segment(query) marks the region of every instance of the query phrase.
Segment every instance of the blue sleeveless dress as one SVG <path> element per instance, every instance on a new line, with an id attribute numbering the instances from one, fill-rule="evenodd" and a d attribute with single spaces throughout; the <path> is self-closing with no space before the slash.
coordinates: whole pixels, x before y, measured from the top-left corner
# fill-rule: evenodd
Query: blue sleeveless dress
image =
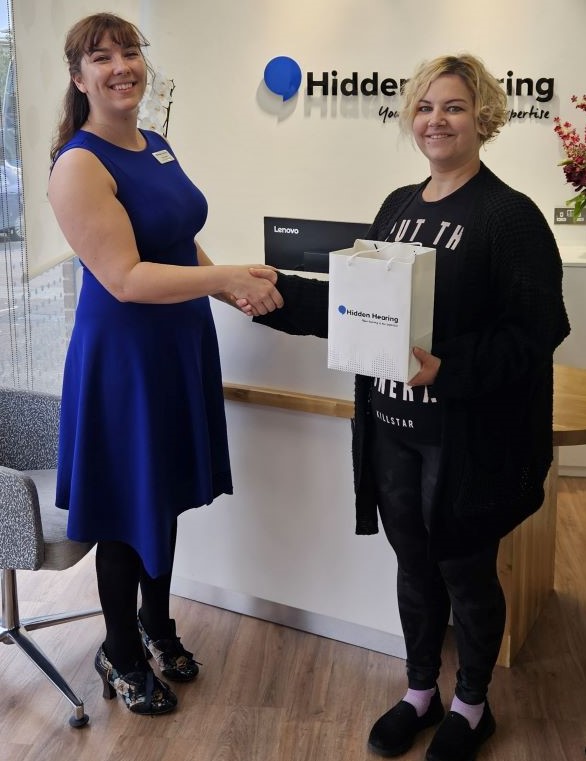
<path id="1" fill-rule="evenodd" d="M 86 268 L 64 369 L 56 505 L 69 510 L 68 536 L 79 541 L 117 540 L 127 543 L 137 551 L 152 578 L 171 570 L 170 547 L 172 529 L 178 515 L 187 509 L 211 503 L 217 495 L 232 492 L 218 344 L 208 297 L 175 304 L 119 303 Z M 112 175 L 117 185 L 117 198 L 127 211 L 133 227 L 141 260 L 184 266 L 197 266 L 194 238 L 207 218 L 207 201 L 182 170 L 167 143 L 155 132 L 143 131 L 148 146 L 141 152 L 125 150 L 81 129 L 63 149 L 82 148 L 91 151 Z M 168 151 L 174 160 L 158 161 L 157 151 Z"/>

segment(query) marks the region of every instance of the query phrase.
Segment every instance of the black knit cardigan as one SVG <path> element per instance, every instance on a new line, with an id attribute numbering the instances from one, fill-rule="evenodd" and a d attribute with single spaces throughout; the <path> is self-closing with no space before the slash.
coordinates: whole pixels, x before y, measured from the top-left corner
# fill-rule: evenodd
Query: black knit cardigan
<path id="1" fill-rule="evenodd" d="M 543 485 L 552 460 L 553 352 L 570 331 L 562 296 L 562 264 L 555 240 L 541 212 L 528 197 L 512 189 L 482 165 L 464 252 L 456 275 L 449 336 L 433 345 L 432 353 L 443 360 L 431 392 L 443 401 L 442 466 L 430 528 L 430 551 L 438 558 L 471 552 L 508 532 L 540 507 L 544 496 Z M 255 321 L 290 334 L 327 337 L 328 311 L 328 282 L 280 273 L 277 284 L 286 306 Z M 370 534 L 378 532 L 376 488 L 369 455 L 371 418 L 370 407 L 371 378 L 358 375 L 355 381 L 355 416 L 352 422 L 352 445 L 356 502 L 356 534 Z M 425 184 L 397 189 L 385 199 L 366 238 L 384 241 L 401 212 Z"/>

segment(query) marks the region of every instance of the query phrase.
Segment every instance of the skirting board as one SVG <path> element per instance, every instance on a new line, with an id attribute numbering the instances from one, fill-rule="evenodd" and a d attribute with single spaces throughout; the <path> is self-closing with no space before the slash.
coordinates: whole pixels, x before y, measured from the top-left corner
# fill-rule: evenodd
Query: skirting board
<path id="1" fill-rule="evenodd" d="M 560 464 L 559 469 L 559 475 L 566 477 L 586 477 L 586 467 L 575 466 L 569 465 L 564 466 Z"/>
<path id="2" fill-rule="evenodd" d="M 173 576 L 171 588 L 171 593 L 191 600 L 292 628 L 403 659 L 407 658 L 403 637 L 317 613 L 309 612 L 283 604 L 270 601 L 185 578 Z"/>

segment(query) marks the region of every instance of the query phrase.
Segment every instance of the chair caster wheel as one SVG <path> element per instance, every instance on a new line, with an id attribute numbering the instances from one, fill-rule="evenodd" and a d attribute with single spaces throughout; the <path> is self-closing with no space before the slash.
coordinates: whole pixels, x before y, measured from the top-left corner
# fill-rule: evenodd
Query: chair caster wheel
<path id="1" fill-rule="evenodd" d="M 73 716 L 70 717 L 69 722 L 70 726 L 74 728 L 81 728 L 88 724 L 89 720 L 89 716 L 84 713 L 81 717 Z"/>

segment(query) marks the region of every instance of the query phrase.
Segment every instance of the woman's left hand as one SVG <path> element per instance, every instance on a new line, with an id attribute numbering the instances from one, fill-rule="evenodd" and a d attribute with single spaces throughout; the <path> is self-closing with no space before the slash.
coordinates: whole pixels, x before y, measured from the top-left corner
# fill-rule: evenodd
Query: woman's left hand
<path id="1" fill-rule="evenodd" d="M 421 368 L 418 372 L 412 379 L 408 381 L 408 386 L 413 386 L 432 385 L 436 378 L 442 360 L 418 347 L 413 347 L 413 355 L 418 359 L 421 364 Z"/>

